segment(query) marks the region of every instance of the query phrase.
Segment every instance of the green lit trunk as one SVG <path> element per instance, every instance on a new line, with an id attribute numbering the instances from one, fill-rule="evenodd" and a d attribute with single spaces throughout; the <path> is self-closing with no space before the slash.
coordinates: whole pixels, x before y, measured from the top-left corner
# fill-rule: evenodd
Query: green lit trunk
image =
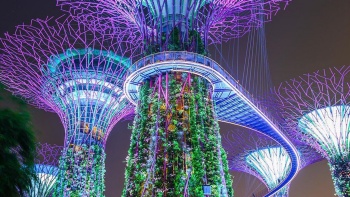
<path id="1" fill-rule="evenodd" d="M 332 174 L 332 178 L 335 186 L 336 194 L 340 197 L 350 197 L 350 162 L 347 162 L 341 159 L 340 159 L 330 164 L 329 164 Z"/>
<path id="2" fill-rule="evenodd" d="M 202 186 L 211 185 L 211 196 L 233 196 L 232 184 L 228 169 L 226 152 L 222 149 L 218 123 L 214 111 L 211 96 L 212 88 L 209 82 L 203 78 L 192 74 L 177 72 L 172 72 L 159 75 L 145 81 L 140 90 L 140 100 L 137 107 L 137 113 L 134 122 L 126 170 L 126 184 L 122 196 L 165 196 L 170 197 L 191 196 L 195 197 L 204 196 Z"/>
<path id="3" fill-rule="evenodd" d="M 85 144 L 79 145 L 75 145 L 71 144 L 69 147 L 65 148 L 63 154 L 60 159 L 59 165 L 60 171 L 57 178 L 55 190 L 53 196 L 56 197 L 99 197 L 104 196 L 104 192 L 105 188 L 104 184 L 105 164 L 105 152 L 103 148 L 97 145 L 93 145 L 89 146 Z"/>

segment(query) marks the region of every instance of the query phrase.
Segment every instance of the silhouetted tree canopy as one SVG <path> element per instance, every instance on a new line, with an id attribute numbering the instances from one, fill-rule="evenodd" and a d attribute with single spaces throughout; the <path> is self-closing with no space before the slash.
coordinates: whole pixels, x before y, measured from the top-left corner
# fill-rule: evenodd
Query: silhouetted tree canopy
<path id="1" fill-rule="evenodd" d="M 25 104 L 17 99 L 10 99 L 6 98 L 5 102 L 11 102 L 16 104 L 19 110 L 13 110 L 6 108 L 0 108 L 0 196 L 12 197 L 21 196 L 27 191 L 30 186 L 32 178 L 35 178 L 34 162 L 36 147 L 35 149 L 36 143 L 35 136 L 31 126 L 29 114 L 25 108 Z M 1 98 L 4 99 L 4 92 L 2 87 L 0 87 Z M 4 100 L 1 102 L 4 103 Z"/>

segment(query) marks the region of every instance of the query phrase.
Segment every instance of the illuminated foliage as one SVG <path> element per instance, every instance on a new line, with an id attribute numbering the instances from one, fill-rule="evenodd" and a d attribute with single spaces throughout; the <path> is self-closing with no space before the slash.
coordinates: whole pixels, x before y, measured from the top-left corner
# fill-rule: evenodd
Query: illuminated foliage
<path id="1" fill-rule="evenodd" d="M 128 59 L 123 57 L 127 54 L 132 56 L 132 51 L 127 48 L 126 44 L 112 37 L 99 34 L 89 30 L 82 24 L 73 20 L 69 17 L 53 18 L 32 20 L 32 24 L 17 26 L 14 35 L 7 34 L 1 40 L 2 45 L 0 49 L 3 53 L 0 59 L 0 80 L 15 94 L 20 96 L 33 106 L 57 113 L 60 118 L 65 130 L 64 149 L 59 165 L 63 170 L 58 175 L 56 188 L 54 196 L 103 196 L 104 188 L 105 143 L 112 128 L 120 119 L 133 113 L 133 106 L 128 102 L 123 93 L 122 88 L 127 70 L 130 64 Z"/>
<path id="2" fill-rule="evenodd" d="M 228 196 L 233 196 L 231 177 L 228 173 L 228 167 L 226 159 L 226 153 L 221 147 L 221 140 L 217 121 L 213 112 L 213 106 L 210 94 L 211 89 L 207 81 L 198 76 L 179 72 L 163 74 L 146 81 L 142 86 L 140 93 L 140 99 L 133 128 L 126 172 L 126 185 L 123 196 L 153 195 L 162 196 L 203 196 L 202 185 L 211 185 L 212 196 L 218 196 L 222 193 L 227 193 Z"/>
<path id="3" fill-rule="evenodd" d="M 84 145 L 72 145 L 67 148 L 64 152 L 63 156 L 61 157 L 59 166 L 60 170 L 58 177 L 59 184 L 56 185 L 54 196 L 97 196 L 103 196 L 104 189 L 105 159 L 105 154 L 104 149 L 96 145 L 88 147 L 85 143 Z"/>

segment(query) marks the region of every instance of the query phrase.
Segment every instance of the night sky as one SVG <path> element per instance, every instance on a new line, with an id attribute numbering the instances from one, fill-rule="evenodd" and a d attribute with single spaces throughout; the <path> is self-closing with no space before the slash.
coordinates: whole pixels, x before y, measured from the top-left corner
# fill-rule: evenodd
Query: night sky
<path id="1" fill-rule="evenodd" d="M 266 27 L 267 47 L 272 78 L 275 84 L 316 70 L 333 66 L 350 65 L 350 0 L 293 0 L 285 11 L 280 11 Z M 107 153 L 106 170 L 106 197 L 120 196 L 123 185 L 124 177 L 125 160 L 130 139 L 130 131 L 126 126 L 132 122 L 128 121 L 118 123 L 109 136 L 106 149 Z M 58 16 L 63 14 L 55 4 L 55 0 L 10 0 L 1 2 L 0 11 L 0 31 L 2 35 L 5 31 L 13 32 L 14 26 L 23 23 L 29 24 L 31 18 L 44 18 L 48 16 Z M 290 197 L 333 197 L 334 191 L 328 166 L 324 160 L 308 167 L 301 171 L 291 184 Z M 63 128 L 57 115 L 30 107 L 33 122 L 39 141 L 63 145 L 64 133 Z M 235 197 L 245 197 L 253 187 L 250 183 L 259 184 L 254 178 L 240 173 L 235 173 Z M 226 124 L 220 124 L 223 132 L 231 130 L 233 126 Z"/>

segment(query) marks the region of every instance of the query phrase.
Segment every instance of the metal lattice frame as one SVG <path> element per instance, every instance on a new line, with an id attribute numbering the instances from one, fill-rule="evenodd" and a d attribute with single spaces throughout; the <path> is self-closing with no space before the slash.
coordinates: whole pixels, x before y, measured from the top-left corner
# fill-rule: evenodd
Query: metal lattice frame
<path id="1" fill-rule="evenodd" d="M 309 74 L 304 75 L 298 78 L 282 83 L 275 91 L 279 99 L 283 117 L 286 121 L 287 130 L 290 131 L 290 136 L 301 139 L 315 149 L 327 159 L 330 165 L 337 193 L 340 197 L 350 195 L 350 167 L 349 163 L 350 159 L 350 151 L 349 134 L 350 136 L 349 123 L 350 110 L 349 103 L 350 99 L 349 66 L 343 66 L 339 68 L 333 68 L 322 70 Z"/>
<path id="2" fill-rule="evenodd" d="M 118 114 L 132 114 L 133 108 L 123 96 L 122 87 L 126 72 L 131 62 L 122 56 L 132 56 L 132 52 L 125 47 L 124 43 L 110 37 L 90 31 L 80 23 L 74 21 L 70 18 L 61 17 L 56 19 L 52 18 L 33 20 L 31 24 L 17 26 L 16 31 L 13 35 L 7 34 L 1 40 L 2 46 L 0 50 L 2 51 L 0 66 L 1 80 L 13 94 L 22 98 L 32 105 L 45 110 L 57 113 L 61 119 L 66 131 L 71 130 L 70 126 L 81 127 L 71 123 L 77 121 L 76 116 L 72 111 L 77 111 L 81 113 L 79 118 L 90 122 L 87 117 L 98 112 L 111 120 L 97 124 L 103 124 L 104 136 L 102 142 L 104 143 L 111 129 L 110 127 L 121 118 Z M 89 102 L 104 103 L 100 107 L 90 108 Z M 93 122 L 88 126 L 93 129 Z M 86 114 L 82 114 L 85 109 Z"/>
<path id="3" fill-rule="evenodd" d="M 63 148 L 62 146 L 53 145 L 45 143 L 38 143 L 36 150 L 37 155 L 35 160 L 36 166 L 35 164 L 35 169 L 37 176 L 37 180 L 33 180 L 29 192 L 25 195 L 28 197 L 47 197 L 51 195 L 53 191 L 54 185 L 57 179 L 57 176 L 59 172 L 58 163 L 59 165 L 59 158 L 61 155 Z"/>
<path id="4" fill-rule="evenodd" d="M 243 128 L 239 130 L 234 130 L 230 131 L 223 135 L 222 140 L 223 145 L 224 149 L 228 152 L 228 157 L 230 169 L 233 170 L 245 172 L 251 174 L 259 179 L 264 182 L 262 178 L 254 171 L 253 171 L 245 165 L 245 156 L 250 150 L 254 150 L 258 147 L 275 146 L 279 146 L 276 142 L 270 138 L 262 134 L 256 132 L 249 129 Z"/>
<path id="5" fill-rule="evenodd" d="M 229 162 L 231 170 L 241 171 L 252 175 L 259 179 L 269 190 L 275 188 L 279 183 L 287 174 L 291 165 L 289 157 L 278 143 L 269 137 L 257 132 L 246 129 L 238 129 L 227 133 L 224 137 L 223 144 L 228 153 Z M 322 159 L 320 155 L 308 146 L 298 141 L 293 141 L 297 148 L 300 156 L 301 162 L 300 170 L 307 166 L 319 161 Z M 283 196 L 288 195 L 289 183 L 273 196 Z M 277 162 L 272 162 L 272 157 L 279 158 Z M 260 157 L 261 155 L 265 155 L 264 157 Z M 270 175 L 274 173 L 274 177 Z M 282 174 L 276 172 L 283 172 Z M 257 162 L 254 162 L 254 158 Z M 281 165 L 274 165 L 279 164 Z"/>
<path id="6" fill-rule="evenodd" d="M 309 145 L 299 141 L 293 141 L 293 142 L 296 146 L 299 152 L 300 158 L 301 156 L 301 161 L 300 170 L 304 169 L 306 167 L 322 160 L 324 160 L 323 159 L 322 155 L 317 152 L 311 147 Z"/>
<path id="7" fill-rule="evenodd" d="M 146 40 L 150 41 L 149 37 L 156 37 L 157 31 L 159 34 L 159 24 L 164 23 L 172 23 L 173 20 L 161 15 L 171 15 L 176 9 L 182 12 L 181 20 L 184 21 L 182 25 L 186 31 L 194 29 L 199 32 L 206 43 L 210 44 L 223 42 L 233 38 L 242 36 L 252 28 L 259 27 L 265 22 L 271 20 L 271 17 L 276 14 L 280 7 L 286 6 L 290 0 L 259 0 L 255 1 L 247 0 L 194 0 L 190 1 L 186 0 L 171 1 L 126 0 L 92 0 L 88 1 L 74 0 L 58 0 L 57 4 L 70 13 L 86 23 L 93 26 L 95 30 L 112 33 L 126 34 L 129 39 L 133 40 L 135 39 L 141 41 Z"/>
<path id="8" fill-rule="evenodd" d="M 114 125 L 122 118 L 134 112 L 133 106 L 128 102 L 123 93 L 122 88 L 123 82 L 126 76 L 126 72 L 130 65 L 130 61 L 123 56 L 133 56 L 133 51 L 129 50 L 127 44 L 109 36 L 91 31 L 83 25 L 69 17 L 60 17 L 56 19 L 50 18 L 33 20 L 30 25 L 19 25 L 13 35 L 7 34 L 0 40 L 2 44 L 0 49 L 2 53 L 0 63 L 0 81 L 5 84 L 12 93 L 24 99 L 30 104 L 42 109 L 57 113 L 62 121 L 65 131 L 65 148 L 59 166 L 65 171 L 59 176 L 58 192 L 63 192 L 67 195 L 73 194 L 75 190 L 80 195 L 90 194 L 102 195 L 104 188 L 104 149 L 107 138 Z M 79 156 L 80 159 L 71 159 Z"/>
<path id="9" fill-rule="evenodd" d="M 248 129 L 244 129 L 244 131 L 240 131 L 236 130 L 229 132 L 224 136 L 223 141 L 223 145 L 224 149 L 228 152 L 229 165 L 231 170 L 241 171 L 252 175 L 259 179 L 268 189 L 272 189 L 279 184 L 271 185 L 268 177 L 265 176 L 248 163 L 247 160 L 248 155 L 254 152 L 264 148 L 271 147 L 278 147 L 278 143 L 277 143 L 272 139 L 264 135 Z M 288 173 L 288 166 L 290 169 L 290 165 L 286 165 L 285 173 Z M 283 180 L 283 175 L 278 176 Z M 284 189 L 283 187 L 280 191 Z"/>
<path id="10" fill-rule="evenodd" d="M 248 166 L 255 170 L 255 171 L 261 175 L 270 189 L 276 187 L 286 176 L 289 170 L 291 163 L 290 159 L 288 155 L 281 146 L 276 147 L 271 147 L 261 148 L 253 151 L 248 154 L 245 159 Z M 286 186 L 279 191 L 275 196 L 288 196 L 288 186 Z"/>
<path id="11" fill-rule="evenodd" d="M 168 196 L 178 195 L 191 196 L 202 196 L 202 185 L 210 185 L 212 195 L 232 196 L 231 181 L 227 171 L 228 169 L 225 157 L 226 153 L 221 148 L 221 141 L 216 118 L 213 112 L 213 104 L 211 98 L 212 89 L 207 81 L 201 77 L 194 74 L 175 72 L 164 73 L 146 80 L 141 88 L 140 100 L 138 104 L 131 141 L 126 172 L 126 185 L 123 196 L 132 196 L 136 195 L 147 196 L 161 195 Z M 139 177 L 144 171 L 149 172 L 144 176 Z"/>
<path id="12" fill-rule="evenodd" d="M 134 65 L 135 69 L 127 79 L 124 87 L 128 97 L 131 102 L 137 103 L 140 88 L 145 80 L 167 72 L 173 70 L 201 75 L 211 69 L 203 67 L 204 61 L 198 66 L 197 62 L 192 60 L 182 61 L 174 51 L 189 52 L 195 52 L 194 56 L 198 58 L 197 54 L 207 55 L 207 48 L 209 44 L 222 42 L 232 38 L 242 36 L 252 28 L 261 26 L 264 21 L 270 20 L 271 15 L 277 11 L 280 5 L 289 1 L 215 1 L 195 0 L 191 1 L 183 0 L 176 1 L 170 0 L 149 1 L 145 0 L 90 1 L 62 0 L 57 4 L 94 30 L 119 36 L 125 41 L 140 43 L 139 48 L 147 55 L 142 68 Z M 227 84 L 228 78 L 214 76 L 212 71 L 208 76 L 218 79 L 210 82 L 221 84 L 219 91 L 214 92 L 215 103 L 228 106 L 225 102 L 230 102 L 239 100 L 233 110 L 224 108 L 218 115 L 221 119 L 230 117 L 229 121 L 242 123 L 252 127 L 257 126 L 262 130 L 280 141 L 292 159 L 293 167 L 288 177 L 268 195 L 272 194 L 281 187 L 293 179 L 298 168 L 299 160 L 296 150 L 277 128 L 258 110 L 251 103 L 233 84 Z M 164 55 L 165 59 L 175 54 L 176 62 L 162 61 L 152 56 L 158 52 L 164 52 L 158 56 Z M 246 116 L 243 112 L 243 108 L 250 108 L 244 112 L 250 114 Z M 243 100 L 243 105 L 237 104 Z M 255 111 L 251 114 L 248 110 Z M 239 118 L 244 115 L 247 118 Z M 144 187 L 142 182 L 140 187 Z M 196 66 L 191 67 L 194 63 Z M 202 68 L 201 72 L 197 71 Z"/>

